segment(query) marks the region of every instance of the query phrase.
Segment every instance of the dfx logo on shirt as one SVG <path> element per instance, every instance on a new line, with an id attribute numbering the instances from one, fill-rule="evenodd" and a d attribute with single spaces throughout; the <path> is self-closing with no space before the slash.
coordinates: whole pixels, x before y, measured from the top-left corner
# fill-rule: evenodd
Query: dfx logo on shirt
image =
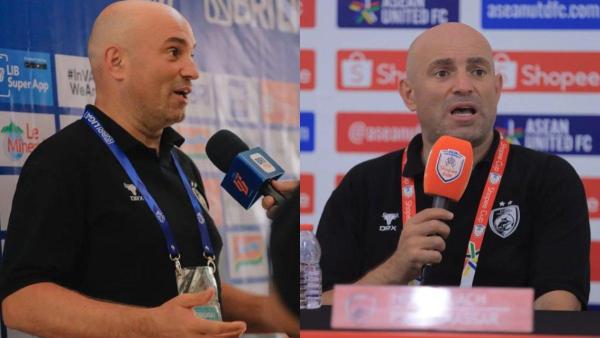
<path id="1" fill-rule="evenodd" d="M 139 201 L 143 201 L 143 197 L 140 195 L 138 193 L 137 187 L 133 184 L 129 184 L 124 182 L 123 185 L 124 188 L 130 192 L 130 200 L 133 202 Z"/>
<path id="2" fill-rule="evenodd" d="M 397 231 L 397 225 L 392 224 L 395 220 L 399 219 L 399 213 L 393 213 L 383 212 L 382 215 L 383 220 L 387 223 L 384 225 L 379 226 L 379 231 L 382 232 L 393 231 Z"/>

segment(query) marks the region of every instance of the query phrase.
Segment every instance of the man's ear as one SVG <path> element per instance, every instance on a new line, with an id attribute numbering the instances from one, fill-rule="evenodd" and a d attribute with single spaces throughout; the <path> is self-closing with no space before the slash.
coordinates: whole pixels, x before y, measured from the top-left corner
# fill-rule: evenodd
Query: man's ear
<path id="1" fill-rule="evenodd" d="M 416 105 L 414 95 L 414 91 L 411 84 L 405 79 L 400 79 L 399 82 L 398 89 L 401 96 L 406 106 L 412 111 L 416 111 Z"/>
<path id="2" fill-rule="evenodd" d="M 124 80 L 124 68 L 125 64 L 124 59 L 124 52 L 120 47 L 116 46 L 111 46 L 105 50 L 104 57 L 104 63 L 106 67 L 108 74 L 113 78 L 117 80 Z"/>
<path id="3" fill-rule="evenodd" d="M 503 86 L 503 78 L 502 74 L 496 74 L 495 82 L 496 98 L 496 104 L 498 104 L 501 94 Z"/>

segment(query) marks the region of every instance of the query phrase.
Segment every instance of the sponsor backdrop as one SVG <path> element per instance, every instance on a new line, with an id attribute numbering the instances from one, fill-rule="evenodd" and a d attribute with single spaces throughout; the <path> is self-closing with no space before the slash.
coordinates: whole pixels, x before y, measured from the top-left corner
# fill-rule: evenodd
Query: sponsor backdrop
<path id="1" fill-rule="evenodd" d="M 174 127 L 187 139 L 182 149 L 193 158 L 202 173 L 212 216 L 218 225 L 225 244 L 221 258 L 221 276 L 229 282 L 256 293 L 268 293 L 269 267 L 267 256 L 268 221 L 259 203 L 247 212 L 219 187 L 223 174 L 205 157 L 206 140 L 219 129 L 226 128 L 235 132 L 251 146 L 262 146 L 286 171 L 285 179 L 299 179 L 299 99 L 298 78 L 299 58 L 299 0 L 264 1 L 259 7 L 254 1 L 212 0 L 162 0 L 181 11 L 190 21 L 197 40 L 196 61 L 202 73 L 200 79 L 194 82 L 186 120 Z M 27 1 L 2 1 L 0 27 L 0 234 L 3 246 L 11 204 L 21 167 L 38 144 L 62 128 L 80 118 L 85 104 L 94 102 L 95 87 L 86 53 L 87 40 L 95 17 L 111 0 L 80 1 L 74 0 L 48 1 Z M 8 330 L 2 325 L 2 337 L 22 337 L 26 335 Z"/>
<path id="2" fill-rule="evenodd" d="M 592 289 L 590 301 L 591 308 L 600 309 L 600 45 L 600 0 L 301 0 L 301 29 L 300 80 L 301 93 L 300 142 L 302 167 L 301 180 L 301 222 L 317 224 L 326 201 L 345 173 L 357 163 L 405 146 L 420 129 L 415 115 L 405 107 L 397 91 L 398 79 L 405 77 L 405 63 L 407 50 L 412 40 L 427 28 L 443 22 L 460 21 L 475 27 L 489 39 L 495 51 L 496 70 L 504 75 L 504 85 L 496 126 L 511 142 L 562 156 L 574 166 L 582 178 L 586 189 L 592 232 Z"/>

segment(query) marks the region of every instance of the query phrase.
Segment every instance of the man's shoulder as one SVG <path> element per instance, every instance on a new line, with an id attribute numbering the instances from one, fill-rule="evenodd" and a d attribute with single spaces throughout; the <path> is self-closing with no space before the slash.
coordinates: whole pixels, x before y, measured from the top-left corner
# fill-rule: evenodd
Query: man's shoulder
<path id="1" fill-rule="evenodd" d="M 574 168 L 568 161 L 561 157 L 556 155 L 524 147 L 525 146 L 510 144 L 510 154 L 511 160 L 515 163 L 519 170 L 527 171 L 535 174 L 539 177 L 556 177 L 565 176 L 562 178 L 574 177 L 578 177 L 578 175 Z"/>
<path id="2" fill-rule="evenodd" d="M 402 155 L 404 150 L 400 149 L 392 152 L 387 153 L 378 157 L 367 160 L 360 163 L 356 165 L 349 171 L 347 175 L 354 176 L 370 175 L 375 174 L 382 174 L 389 171 L 389 172 L 398 173 L 400 170 Z"/>
<path id="3" fill-rule="evenodd" d="M 90 135 L 92 135 L 85 124 L 80 119 L 44 140 L 36 147 L 27 160 L 24 166 L 29 166 L 36 165 L 50 168 L 55 167 L 61 167 L 66 164 L 71 163 L 79 158 L 86 153 L 85 148 L 89 143 Z"/>

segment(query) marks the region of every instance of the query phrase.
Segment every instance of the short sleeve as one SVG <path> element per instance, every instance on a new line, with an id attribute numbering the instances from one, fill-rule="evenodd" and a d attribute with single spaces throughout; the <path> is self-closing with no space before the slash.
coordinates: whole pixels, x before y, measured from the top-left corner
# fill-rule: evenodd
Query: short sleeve
<path id="1" fill-rule="evenodd" d="M 540 190 L 536 204 L 533 251 L 531 268 L 532 278 L 532 285 L 535 289 L 535 298 L 554 290 L 564 290 L 573 293 L 585 307 L 588 301 L 590 286 L 590 233 L 589 218 L 585 193 L 581 180 L 570 164 L 561 158 L 552 155 L 547 161 L 540 176 L 545 177 L 540 184 Z"/>
<path id="2" fill-rule="evenodd" d="M 82 245 L 85 232 L 82 200 L 73 196 L 82 196 L 76 191 L 78 186 L 76 177 L 72 177 L 68 182 L 59 175 L 44 169 L 43 162 L 30 161 L 23 168 L 17 185 L 7 230 L 7 236 L 4 249 L 0 281 L 0 300 L 27 285 L 42 282 L 52 282 L 69 288 L 76 281 L 77 262 L 82 253 Z"/>

